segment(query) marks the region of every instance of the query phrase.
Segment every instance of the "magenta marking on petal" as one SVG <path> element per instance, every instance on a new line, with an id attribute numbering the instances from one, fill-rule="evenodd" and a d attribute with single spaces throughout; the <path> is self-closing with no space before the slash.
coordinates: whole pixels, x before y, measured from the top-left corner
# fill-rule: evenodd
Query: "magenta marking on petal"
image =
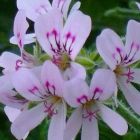
<path id="1" fill-rule="evenodd" d="M 132 42 L 129 53 L 125 56 L 123 63 L 123 64 L 127 64 L 133 61 L 133 60 L 140 48 L 140 45 L 133 42 Z"/>
<path id="2" fill-rule="evenodd" d="M 66 39 L 65 43 L 63 45 L 64 50 L 70 55 L 71 55 L 72 51 L 72 46 L 75 41 L 76 37 L 71 34 L 73 33 L 69 32 L 65 35 L 65 39 L 66 37 L 65 41 Z M 71 42 L 70 46 L 68 46 L 67 47 L 68 41 L 72 41 Z M 67 49 L 68 47 L 68 51 Z"/>
<path id="3" fill-rule="evenodd" d="M 86 109 L 86 113 L 84 114 L 82 114 L 82 116 L 84 119 L 88 119 L 90 123 L 95 117 L 97 120 L 97 112 L 98 114 L 99 110 L 94 111 L 94 112 L 90 110 Z"/>
<path id="4" fill-rule="evenodd" d="M 93 96 L 92 99 L 97 100 L 99 100 L 100 97 L 103 92 L 104 91 L 100 88 L 98 87 L 97 86 L 93 92 Z M 98 95 L 98 97 L 95 96 Z"/>
<path id="5" fill-rule="evenodd" d="M 54 85 L 51 85 L 47 80 L 45 85 L 47 89 L 48 94 L 56 95 L 56 92 L 55 94 L 56 90 L 56 89 Z"/>
<path id="6" fill-rule="evenodd" d="M 128 68 L 128 71 L 125 73 L 121 74 L 122 76 L 126 76 L 127 78 L 126 82 L 128 83 L 134 80 L 134 75 L 133 77 L 134 73 L 134 72 L 130 70 L 132 69 Z"/>
<path id="7" fill-rule="evenodd" d="M 49 117 L 53 117 L 52 116 L 57 114 L 58 113 L 57 110 L 54 109 L 54 105 L 49 103 L 48 104 L 46 100 L 44 103 L 45 108 L 44 112 L 48 114 Z"/>
<path id="8" fill-rule="evenodd" d="M 16 69 L 16 71 L 20 69 L 18 68 L 21 68 L 23 63 L 23 61 L 19 59 L 16 61 L 15 71 Z"/>
<path id="9" fill-rule="evenodd" d="M 18 43 L 20 48 L 24 47 L 23 46 L 21 36 L 20 32 L 18 32 L 17 35 Z"/>
<path id="10" fill-rule="evenodd" d="M 85 95 L 83 95 L 79 98 L 77 98 L 77 102 L 81 104 L 83 104 L 87 102 L 88 102 L 88 97 Z"/>
<path id="11" fill-rule="evenodd" d="M 47 32 L 46 35 L 46 37 L 50 45 L 52 51 L 57 55 L 61 53 L 62 49 L 60 44 L 59 35 L 59 34 L 56 29 L 54 29 L 50 32 Z M 51 37 L 54 38 L 54 39 L 56 46 L 53 46 L 54 42 L 52 45 L 51 41 Z"/>
<path id="12" fill-rule="evenodd" d="M 38 87 L 36 86 L 35 86 L 31 89 L 29 89 L 29 92 L 33 94 L 34 94 L 39 91 Z"/>

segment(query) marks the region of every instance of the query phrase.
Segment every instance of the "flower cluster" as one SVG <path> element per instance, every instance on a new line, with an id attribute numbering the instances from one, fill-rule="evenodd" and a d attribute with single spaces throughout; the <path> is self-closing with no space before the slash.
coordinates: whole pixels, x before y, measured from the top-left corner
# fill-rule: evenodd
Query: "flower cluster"
<path id="1" fill-rule="evenodd" d="M 48 131 L 48 140 L 74 140 L 81 129 L 81 140 L 99 140 L 99 136 L 98 121 L 103 120 L 113 131 L 119 135 L 123 135 L 127 133 L 128 125 L 124 118 L 119 115 L 115 110 L 110 108 L 107 103 L 110 99 L 117 107 L 117 94 L 119 89 L 121 90 L 127 102 L 136 113 L 140 115 L 140 110 L 139 106 L 140 102 L 140 93 L 132 83 L 140 84 L 140 69 L 134 67 L 134 65 L 140 58 L 140 23 L 131 19 L 128 23 L 125 41 L 125 45 L 121 38 L 111 29 L 104 29 L 101 34 L 97 37 L 96 44 L 98 52 L 107 65 L 103 68 L 95 69 L 90 81 L 86 79 L 87 75 L 85 67 L 75 61 L 75 60 L 86 41 L 91 31 L 92 27 L 91 18 L 80 11 L 80 2 L 75 3 L 70 10 L 71 0 L 55 0 L 51 3 L 47 0 L 17 0 L 18 11 L 15 18 L 13 31 L 15 35 L 10 39 L 10 43 L 17 45 L 20 51 L 20 56 L 9 52 L 3 52 L 0 58 L 0 65 L 3 69 L 3 74 L 0 78 L 1 87 L 0 90 L 0 102 L 5 105 L 4 110 L 12 124 L 11 129 L 12 134 L 19 140 L 26 139 L 30 131 L 40 124 L 45 119 L 51 120 Z M 28 20 L 32 20 L 34 27 L 34 33 L 26 33 L 29 27 Z M 29 53 L 24 47 L 28 44 L 33 44 L 30 46 L 34 46 L 34 54 Z"/>

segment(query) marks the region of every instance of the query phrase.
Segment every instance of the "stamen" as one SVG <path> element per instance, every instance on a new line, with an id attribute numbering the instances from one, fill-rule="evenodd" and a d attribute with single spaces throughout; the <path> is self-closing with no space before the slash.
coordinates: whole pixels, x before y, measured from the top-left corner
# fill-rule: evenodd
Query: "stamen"
<path id="1" fill-rule="evenodd" d="M 91 122 L 93 122 L 91 121 L 95 118 L 98 119 L 97 116 L 97 112 L 98 114 L 99 110 L 94 111 L 94 112 L 90 110 L 86 109 L 85 111 L 87 112 L 84 114 L 82 114 L 82 116 L 84 119 L 88 119 L 90 123 Z"/>
<path id="2" fill-rule="evenodd" d="M 46 102 L 48 101 L 45 101 L 44 104 L 45 108 L 44 112 L 49 114 L 48 115 L 49 117 L 53 117 L 51 116 L 55 115 L 59 112 L 58 111 L 54 109 L 54 104 L 50 104 Z"/>
<path id="3" fill-rule="evenodd" d="M 79 98 L 77 98 L 77 102 L 81 104 L 83 104 L 87 102 L 88 102 L 88 97 L 85 95 L 84 95 Z"/>
<path id="4" fill-rule="evenodd" d="M 121 74 L 122 76 L 126 76 L 127 78 L 126 82 L 128 83 L 134 80 L 134 76 L 133 78 L 134 73 L 135 72 L 131 71 L 130 67 L 128 67 L 128 71 L 125 73 Z"/>

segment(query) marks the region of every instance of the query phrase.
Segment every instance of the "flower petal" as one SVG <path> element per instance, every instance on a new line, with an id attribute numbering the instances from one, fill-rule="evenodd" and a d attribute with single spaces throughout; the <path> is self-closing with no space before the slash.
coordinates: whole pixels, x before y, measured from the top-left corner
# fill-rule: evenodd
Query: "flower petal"
<path id="1" fill-rule="evenodd" d="M 65 19 L 67 18 L 67 15 L 71 1 L 72 0 L 53 0 L 52 5 L 53 8 L 58 8 L 62 13 Z"/>
<path id="2" fill-rule="evenodd" d="M 38 40 L 41 46 L 48 54 L 48 55 L 52 56 L 57 53 L 57 52 L 60 48 L 60 34 L 63 27 L 63 18 L 60 11 L 57 9 L 53 9 L 55 10 L 52 10 L 46 14 L 41 16 L 36 20 L 35 25 L 35 32 Z"/>
<path id="3" fill-rule="evenodd" d="M 42 69 L 41 76 L 43 84 L 46 89 L 47 90 L 48 90 L 53 94 L 55 94 L 62 97 L 63 95 L 64 79 L 63 81 L 62 75 L 59 70 L 57 66 L 50 61 L 46 61 L 43 66 Z"/>
<path id="4" fill-rule="evenodd" d="M 37 101 L 42 100 L 43 95 L 46 94 L 46 93 L 41 84 L 39 80 L 34 74 L 34 73 L 27 69 L 23 69 L 25 68 L 21 69 L 15 73 L 12 79 L 13 84 L 15 88 L 19 93 L 21 95 L 27 99 L 33 101 Z"/>
<path id="5" fill-rule="evenodd" d="M 100 115 L 105 123 L 107 123 L 110 128 L 115 132 L 120 135 L 125 135 L 127 133 L 128 127 L 127 123 L 120 115 L 109 108 L 105 106 L 100 104 L 99 106 L 100 114 Z"/>
<path id="6" fill-rule="evenodd" d="M 67 52 L 70 56 L 72 60 L 74 60 L 79 52 L 83 46 L 90 33 L 91 29 L 91 18 L 88 16 L 77 10 L 78 11 L 76 11 L 69 15 L 69 16 L 66 22 L 63 32 L 62 37 L 62 41 L 66 48 Z"/>
<path id="7" fill-rule="evenodd" d="M 140 38 L 139 40 L 140 32 L 140 23 L 134 20 L 129 20 L 127 27 L 126 40 L 126 46 L 125 44 L 126 53 L 128 58 L 127 58 L 130 62 L 127 64 L 131 64 L 137 61 L 138 60 L 140 60 Z"/>
<path id="8" fill-rule="evenodd" d="M 57 112 L 57 114 L 52 117 L 49 128 L 48 133 L 48 140 L 63 140 L 65 126 L 66 124 L 66 104 L 64 103 L 62 104 L 58 104 L 57 108 L 56 106 Z"/>
<path id="9" fill-rule="evenodd" d="M 86 76 L 86 72 L 85 68 L 81 65 L 77 63 L 73 62 L 71 62 L 70 67 L 71 68 L 66 69 L 66 70 L 63 75 L 64 75 L 64 79 L 69 81 L 70 80 L 74 79 L 72 78 L 77 78 L 84 79 L 85 81 Z"/>
<path id="10" fill-rule="evenodd" d="M 24 43 L 25 45 L 28 44 L 32 43 L 36 41 L 35 36 L 35 34 L 33 33 L 29 34 L 26 34 L 24 39 Z M 18 39 L 14 36 L 10 38 L 10 43 L 13 44 L 17 45 L 18 44 L 17 40 Z"/>
<path id="11" fill-rule="evenodd" d="M 123 93 L 123 94 L 125 97 L 127 101 L 134 111 L 140 115 L 140 109 L 139 105 L 140 101 L 140 92 L 133 86 L 129 83 L 126 83 L 126 81 L 123 77 L 123 79 L 119 80 L 119 86 Z"/>
<path id="12" fill-rule="evenodd" d="M 21 112 L 20 110 L 12 107 L 6 106 L 4 109 L 5 112 L 8 118 L 11 122 L 15 122 L 13 121 L 18 117 Z"/>
<path id="13" fill-rule="evenodd" d="M 13 53 L 7 52 L 6 52 L 2 53 L 2 55 L 0 57 L 0 66 L 6 70 L 4 71 L 8 72 L 6 73 L 16 71 L 17 65 L 17 63 L 18 61 L 22 63 L 21 57 L 20 57 L 17 55 Z"/>
<path id="14" fill-rule="evenodd" d="M 47 13 L 50 8 L 51 10 L 51 6 L 49 1 L 47 0 L 23 0 L 25 1 L 21 0 L 17 0 L 17 5 L 18 9 L 22 9 L 26 11 L 27 17 L 32 20 L 35 21 L 40 15 L 45 14 Z"/>
<path id="15" fill-rule="evenodd" d="M 125 55 L 123 42 L 122 42 L 120 38 L 113 30 L 109 29 L 104 29 L 106 30 L 103 30 L 101 34 L 98 36 L 96 41 L 97 49 L 100 55 L 113 71 L 115 69 L 117 64 L 121 64 L 120 63 L 122 59 Z"/>
<path id="16" fill-rule="evenodd" d="M 90 97 L 99 100 L 97 99 L 102 100 L 106 100 L 110 98 L 113 94 L 115 91 L 117 85 L 116 84 L 116 78 L 114 74 L 111 70 L 105 69 L 98 69 L 94 74 L 91 81 L 90 90 Z"/>
<path id="17" fill-rule="evenodd" d="M 23 99 L 19 99 L 15 97 L 16 93 L 12 90 L 5 87 L 3 88 L 1 88 L 0 91 L 0 102 L 5 105 L 19 109 L 22 109 L 27 102 L 27 100 Z"/>
<path id="18" fill-rule="evenodd" d="M 89 121 L 88 119 L 83 119 L 82 129 L 81 140 L 99 140 L 99 136 L 98 123 L 96 118 L 95 117 L 91 120 L 93 121 Z"/>
<path id="19" fill-rule="evenodd" d="M 40 124 L 47 115 L 44 111 L 44 104 L 42 104 L 44 103 L 40 104 L 33 108 L 29 110 L 23 111 L 13 123 L 11 127 L 11 131 L 14 136 L 18 139 L 21 139 L 25 137 L 26 133 L 27 133 L 33 129 Z"/>
<path id="20" fill-rule="evenodd" d="M 80 1 L 77 1 L 72 7 L 70 11 L 70 14 L 74 12 L 75 11 L 80 9 L 81 3 Z"/>
<path id="21" fill-rule="evenodd" d="M 89 92 L 89 88 L 86 82 L 82 79 L 78 79 L 74 78 L 76 79 L 70 80 L 70 81 L 65 83 L 64 88 L 65 86 L 64 91 L 64 97 L 68 104 L 73 107 L 77 107 L 87 102 L 88 100 Z"/>
<path id="22" fill-rule="evenodd" d="M 133 73 L 132 75 L 133 79 L 132 77 L 132 82 L 140 84 L 140 69 L 138 68 L 132 68 L 134 69 L 130 69 Z"/>
<path id="23" fill-rule="evenodd" d="M 66 127 L 64 133 L 64 140 L 71 140 L 75 139 L 76 136 L 80 130 L 82 123 L 82 108 L 80 107 L 76 109 L 72 114 L 67 122 Z"/>
<path id="24" fill-rule="evenodd" d="M 17 43 L 19 47 L 19 48 L 23 48 L 24 46 L 24 41 L 26 32 L 29 26 L 26 20 L 26 15 L 24 10 L 19 10 L 15 18 L 14 25 L 14 35 L 17 41 Z"/>

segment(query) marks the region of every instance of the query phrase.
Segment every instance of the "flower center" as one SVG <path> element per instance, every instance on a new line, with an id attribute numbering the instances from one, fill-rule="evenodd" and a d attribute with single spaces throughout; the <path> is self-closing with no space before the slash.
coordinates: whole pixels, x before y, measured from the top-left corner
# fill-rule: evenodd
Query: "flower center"
<path id="1" fill-rule="evenodd" d="M 130 67 L 124 68 L 121 66 L 117 66 L 115 70 L 114 69 L 114 74 L 115 72 L 116 76 L 125 76 L 127 78 L 126 81 L 128 83 L 132 81 L 133 81 L 134 77 L 134 73 Z"/>
<path id="2" fill-rule="evenodd" d="M 89 101 L 85 104 L 83 106 L 83 112 L 82 116 L 84 119 L 88 119 L 89 123 L 90 122 L 95 118 L 97 119 L 97 113 L 100 111 L 97 109 L 93 109 L 93 106 L 95 102 L 96 101 L 92 100 L 90 101 Z"/>
<path id="3" fill-rule="evenodd" d="M 63 53 L 58 56 L 54 56 L 52 60 L 54 64 L 55 64 L 63 71 L 67 69 L 69 66 L 70 68 L 70 58 L 68 54 L 67 53 Z"/>

